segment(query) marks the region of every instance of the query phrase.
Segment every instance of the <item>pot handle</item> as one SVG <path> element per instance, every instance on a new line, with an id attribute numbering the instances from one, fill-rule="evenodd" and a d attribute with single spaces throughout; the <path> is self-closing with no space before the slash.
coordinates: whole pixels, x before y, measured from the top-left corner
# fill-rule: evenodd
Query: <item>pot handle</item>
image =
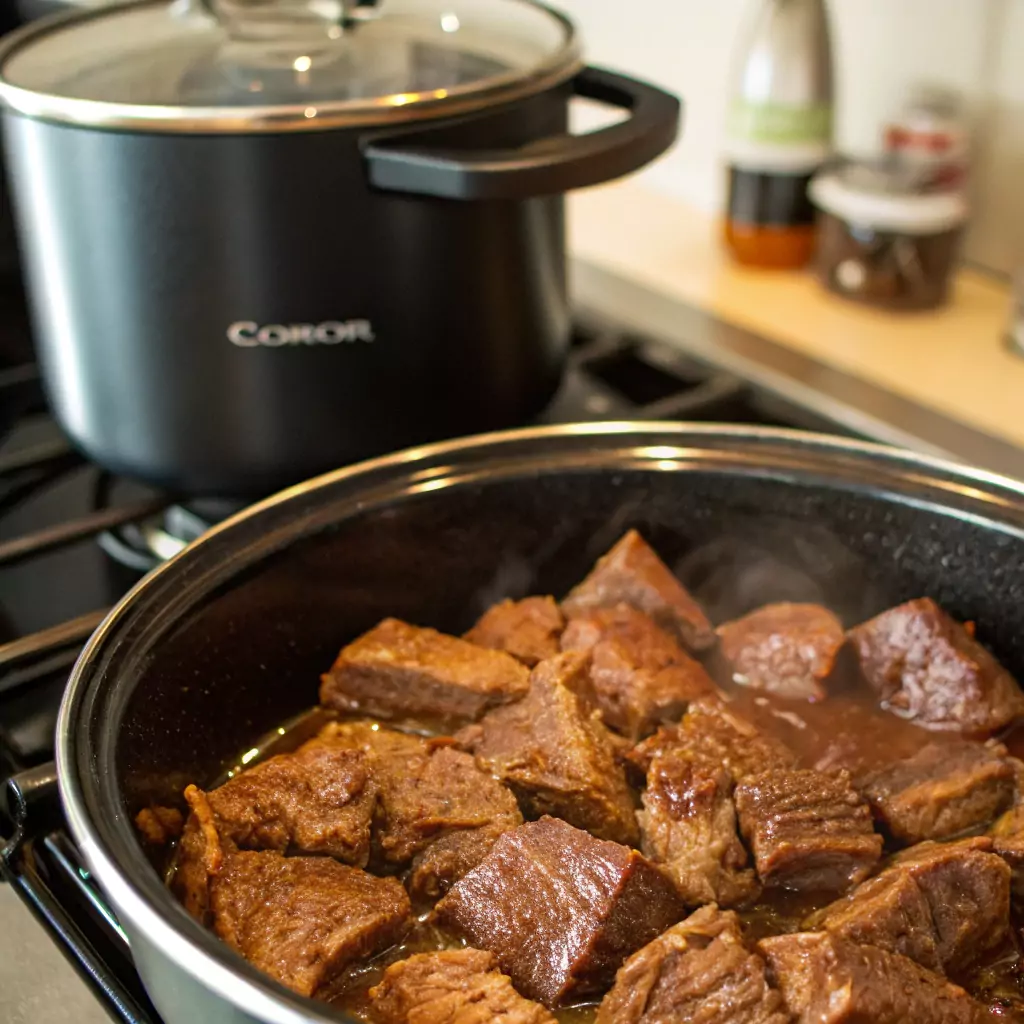
<path id="1" fill-rule="evenodd" d="M 513 200 L 555 194 L 602 183 L 638 170 L 668 149 L 678 135 L 681 104 L 676 97 L 649 84 L 596 67 L 586 67 L 572 79 L 574 95 L 629 110 L 629 119 L 584 135 L 562 135 L 541 139 L 511 150 L 466 150 L 429 145 L 434 129 L 415 128 L 369 136 L 362 142 L 371 185 L 379 189 L 458 200 Z"/>

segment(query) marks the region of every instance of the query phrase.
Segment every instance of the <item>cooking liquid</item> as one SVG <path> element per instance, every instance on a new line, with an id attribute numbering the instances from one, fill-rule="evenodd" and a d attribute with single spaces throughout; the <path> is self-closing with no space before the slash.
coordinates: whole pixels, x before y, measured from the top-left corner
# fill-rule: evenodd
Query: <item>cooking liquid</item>
<path id="1" fill-rule="evenodd" d="M 827 699 L 818 703 L 786 700 L 747 689 L 715 673 L 734 710 L 790 747 L 806 767 L 857 769 L 878 766 L 911 755 L 928 743 L 949 742 L 949 735 L 924 730 L 878 707 L 871 690 L 851 678 L 838 680 Z M 1015 1019 L 1024 1012 L 1024 955 L 1021 938 L 1022 916 L 1013 910 L 1009 939 L 985 956 L 964 976 L 951 978 L 991 1007 L 994 1019 Z M 418 920 L 403 942 L 387 950 L 362 967 L 348 973 L 333 989 L 328 1003 L 362 1020 L 370 1021 L 368 992 L 389 965 L 415 953 L 463 947 L 465 942 L 430 922 L 430 907 L 418 907 Z M 754 907 L 739 913 L 751 942 L 771 934 L 796 931 L 808 914 L 834 901 L 836 895 L 767 891 Z M 286 723 L 245 754 L 245 766 L 295 748 L 337 716 L 318 707 Z M 593 1024 L 597 1003 L 588 1002 L 555 1011 L 559 1024 Z M 1012 755 L 1024 759 L 1024 724 L 1002 738 Z M 241 758 L 217 781 L 217 785 L 243 770 Z M 430 735 L 438 733 L 409 723 L 402 728 Z"/>

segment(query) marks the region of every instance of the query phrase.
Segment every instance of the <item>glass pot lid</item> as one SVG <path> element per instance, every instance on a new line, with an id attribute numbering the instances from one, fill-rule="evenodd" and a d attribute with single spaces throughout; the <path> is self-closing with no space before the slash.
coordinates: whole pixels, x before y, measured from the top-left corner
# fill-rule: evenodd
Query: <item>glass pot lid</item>
<path id="1" fill-rule="evenodd" d="M 570 77 L 580 65 L 576 34 L 568 19 L 532 0 L 265 0 L 178 0 L 154 3 L 143 0 L 33 23 L 8 37 L 0 50 L 0 97 L 11 109 L 30 116 L 98 127 L 166 131 L 211 132 L 312 129 L 349 124 L 372 124 L 461 113 L 535 92 Z"/>

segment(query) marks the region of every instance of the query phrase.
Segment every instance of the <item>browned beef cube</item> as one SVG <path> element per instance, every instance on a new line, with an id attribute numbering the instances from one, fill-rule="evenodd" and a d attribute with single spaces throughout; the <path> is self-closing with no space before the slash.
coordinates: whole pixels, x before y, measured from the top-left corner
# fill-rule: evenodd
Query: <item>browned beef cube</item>
<path id="1" fill-rule="evenodd" d="M 889 870 L 864 882 L 848 895 L 813 916 L 806 922 L 807 927 L 826 930 L 856 943 L 874 946 L 901 954 L 934 971 L 943 971 L 938 951 L 937 938 L 927 897 L 912 875 L 907 872 Z"/>
<path id="2" fill-rule="evenodd" d="M 752 849 L 759 878 L 767 886 L 808 891 L 841 892 L 865 879 L 880 859 L 883 839 L 872 831 L 871 811 L 851 787 L 848 772 L 825 773 L 811 770 L 773 770 L 750 777 L 736 786 L 735 799 L 741 830 Z"/>
<path id="3" fill-rule="evenodd" d="M 895 607 L 851 630 L 849 635 L 858 654 L 863 673 L 884 704 L 903 717 L 929 729 L 955 731 L 966 735 L 985 736 L 995 733 L 1024 714 L 1024 696 L 1015 680 L 964 626 L 952 619 L 931 599 L 923 598 Z"/>
<path id="4" fill-rule="evenodd" d="M 175 808 L 152 805 L 140 810 L 136 815 L 135 821 L 136 827 L 145 842 L 155 846 L 162 846 L 181 836 L 185 822 L 182 812 Z"/>
<path id="5" fill-rule="evenodd" d="M 716 695 L 718 691 L 704 667 L 684 652 L 677 642 L 648 616 L 626 604 L 598 610 L 570 621 L 561 639 L 562 650 L 590 651 L 591 657 L 590 675 L 596 704 L 608 726 L 634 740 L 651 733 L 661 722 L 678 720 L 690 702 L 703 696 Z"/>
<path id="6" fill-rule="evenodd" d="M 367 756 L 361 751 L 321 747 L 275 756 L 242 772 L 207 795 L 218 833 L 238 848 L 310 854 L 325 854 L 355 865 L 366 866 L 370 850 L 371 824 L 379 793 Z"/>
<path id="7" fill-rule="evenodd" d="M 475 946 L 492 951 L 521 994 L 553 1007 L 568 999 L 599 992 L 608 985 L 625 958 L 681 918 L 686 911 L 670 880 L 641 854 L 615 843 L 599 840 L 561 820 L 546 817 L 503 834 L 480 865 L 456 883 L 436 907 L 439 918 Z"/>
<path id="8" fill-rule="evenodd" d="M 551 813 L 602 838 L 634 845 L 639 842 L 639 831 L 635 817 L 633 799 L 608 732 L 598 720 L 587 712 L 576 693 L 587 676 L 588 656 L 570 652 L 541 663 L 532 671 L 528 696 L 517 703 L 491 711 L 478 725 L 468 727 L 456 737 L 461 745 L 474 753 L 480 766 L 512 788 L 529 818 Z"/>
<path id="9" fill-rule="evenodd" d="M 641 827 L 643 853 L 664 867 L 687 904 L 695 906 L 713 902 L 723 906 L 733 906 L 749 901 L 758 891 L 753 871 L 748 866 L 748 855 L 737 834 L 736 814 L 732 796 L 733 780 L 727 771 L 673 752 L 655 757 L 651 765 L 643 798 L 644 811 L 638 815 Z"/>
<path id="10" fill-rule="evenodd" d="M 780 935 L 761 940 L 758 947 L 768 964 L 770 975 L 799 1024 L 907 1024 L 912 1021 L 930 1024 L 982 1024 L 991 1020 L 985 1007 L 971 998 L 964 990 L 903 956 L 870 946 L 853 944 L 827 932 Z"/>
<path id="11" fill-rule="evenodd" d="M 1003 746 L 996 744 L 982 744 L 964 740 L 928 744 L 913 756 L 870 774 L 858 781 L 858 788 L 893 837 L 906 845 L 924 840 L 943 839 L 988 823 L 1011 805 L 1015 792 L 1015 773 Z"/>
<path id="12" fill-rule="evenodd" d="M 450 741 L 433 741 L 364 723 L 330 723 L 309 746 L 353 747 L 369 759 L 380 793 L 374 831 L 375 862 L 400 867 L 411 864 L 413 869 L 408 882 L 412 895 L 436 898 L 481 860 L 500 833 L 523 822 L 513 792 L 478 767 L 472 756 L 448 745 Z"/>
<path id="13" fill-rule="evenodd" d="M 519 601 L 506 600 L 490 608 L 465 635 L 464 639 L 481 647 L 505 651 L 530 667 L 559 653 L 559 638 L 565 626 L 565 620 L 559 607 L 553 598 L 549 597 L 528 597 Z"/>
<path id="14" fill-rule="evenodd" d="M 764 960 L 744 947 L 736 914 L 710 906 L 700 909 L 631 956 L 617 974 L 615 984 L 600 1005 L 595 1024 L 666 1024 L 670 1022 L 699 1022 L 703 1024 L 788 1024 L 791 1019 L 778 992 L 767 983 Z"/>
<path id="15" fill-rule="evenodd" d="M 1024 803 L 1018 803 L 999 818 L 988 832 L 993 840 L 995 852 L 1004 859 L 1011 869 L 1013 894 L 1019 899 L 1024 898 Z"/>
<path id="16" fill-rule="evenodd" d="M 378 985 L 370 989 L 371 1013 L 376 1024 L 489 1024 L 498 1019 L 504 1024 L 555 1024 L 555 1018 L 542 1006 L 519 995 L 513 987 L 510 979 L 499 971 L 494 956 L 487 951 L 466 948 L 417 954 L 389 966 Z"/>
<path id="17" fill-rule="evenodd" d="M 211 883 L 211 905 L 216 933 L 258 968 L 301 995 L 322 995 L 345 968 L 395 943 L 406 928 L 411 910 L 407 893 L 396 879 L 375 877 L 360 869 L 346 866 L 326 857 L 286 857 L 270 852 L 244 852 L 229 855 Z"/>
<path id="18" fill-rule="evenodd" d="M 750 723 L 730 710 L 727 705 L 715 700 L 700 700 L 692 704 L 679 725 L 663 727 L 655 734 L 635 747 L 628 759 L 645 773 L 657 753 L 682 750 L 691 757 L 704 759 L 711 764 L 725 768 L 738 781 L 751 775 L 777 768 L 791 768 L 797 765 L 797 756 L 778 740 L 761 733 Z"/>
<path id="19" fill-rule="evenodd" d="M 952 972 L 969 964 L 981 953 L 998 945 L 1007 934 L 1010 897 L 1010 869 L 993 851 L 991 841 L 986 837 L 973 837 L 950 843 L 921 843 L 894 856 L 889 870 L 903 870 L 912 875 L 928 900 L 935 927 L 940 962 Z"/>
<path id="20" fill-rule="evenodd" d="M 478 768 L 472 756 L 448 746 L 434 749 L 410 774 L 393 778 L 381 792 L 385 825 L 379 844 L 389 862 L 414 864 L 409 889 L 415 895 L 436 897 L 480 862 L 500 835 L 522 823 L 522 817 L 512 791 Z"/>
<path id="21" fill-rule="evenodd" d="M 322 677 L 320 700 L 323 705 L 349 713 L 373 715 L 392 720 L 417 720 L 439 727 L 453 727 L 477 720 L 487 709 L 521 698 L 528 688 L 528 670 L 506 652 L 486 649 L 432 629 L 413 626 L 395 619 L 387 619 L 343 649 L 329 672 Z"/>
<path id="22" fill-rule="evenodd" d="M 700 606 L 636 530 L 631 530 L 596 563 L 588 576 L 574 588 L 562 603 L 563 611 L 571 618 L 587 614 L 595 609 L 627 604 L 648 615 L 682 642 L 691 651 L 702 651 L 712 646 L 715 640 L 714 630 Z"/>
<path id="23" fill-rule="evenodd" d="M 924 843 L 895 858 L 890 867 L 808 921 L 845 939 L 905 955 L 931 970 L 957 972 L 970 964 L 980 954 L 998 945 L 1006 935 L 1009 911 L 1009 869 L 991 850 L 991 840 L 975 838 L 946 844 Z"/>
<path id="24" fill-rule="evenodd" d="M 847 642 L 841 622 L 828 609 L 814 604 L 778 603 L 760 608 L 741 618 L 721 625 L 717 630 L 723 656 L 729 662 L 734 680 L 740 684 L 786 698 L 816 701 L 826 697 L 826 684 L 835 673 L 838 657 Z"/>

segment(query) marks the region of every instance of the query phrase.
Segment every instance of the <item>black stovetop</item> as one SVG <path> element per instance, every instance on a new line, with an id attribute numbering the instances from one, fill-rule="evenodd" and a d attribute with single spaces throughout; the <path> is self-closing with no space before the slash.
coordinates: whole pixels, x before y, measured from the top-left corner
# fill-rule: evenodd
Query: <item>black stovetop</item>
<path id="1" fill-rule="evenodd" d="M 127 943 L 62 826 L 51 759 L 57 707 L 71 664 L 106 610 L 147 570 L 198 533 L 221 506 L 211 502 L 195 507 L 175 506 L 167 495 L 113 476 L 90 464 L 72 449 L 46 412 L 23 313 L 16 296 L 0 293 L 0 873 L 35 913 L 115 1019 L 142 1024 L 160 1024 L 133 969 Z M 654 338 L 637 336 L 606 322 L 580 316 L 565 384 L 542 418 L 543 422 L 613 419 L 695 420 L 785 425 L 828 430 L 835 426 L 690 358 Z"/>

